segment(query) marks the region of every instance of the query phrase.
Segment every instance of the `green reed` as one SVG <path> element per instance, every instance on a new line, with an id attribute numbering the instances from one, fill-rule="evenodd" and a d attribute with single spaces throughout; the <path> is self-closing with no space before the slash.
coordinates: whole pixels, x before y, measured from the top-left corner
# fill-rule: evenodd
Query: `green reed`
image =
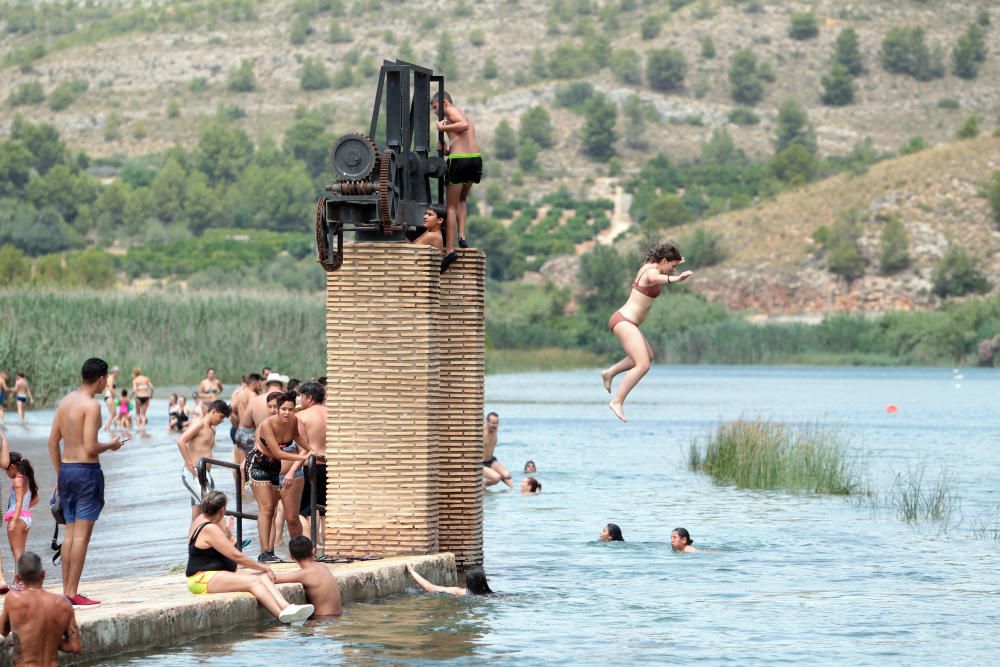
<path id="1" fill-rule="evenodd" d="M 295 377 L 308 378 L 325 372 L 325 305 L 322 295 L 285 292 L 198 293 L 154 292 L 144 293 L 36 290 L 4 291 L 0 291 L 0 370 L 25 371 L 38 404 L 49 403 L 78 382 L 80 365 L 87 357 L 98 356 L 121 368 L 124 378 L 131 378 L 131 368 L 138 366 L 157 384 L 196 383 L 203 377 L 206 367 L 213 366 L 226 384 L 237 383 L 241 375 L 268 366 Z"/>
<path id="2" fill-rule="evenodd" d="M 935 478 L 929 478 L 926 474 L 926 461 L 908 468 L 905 473 L 897 473 L 889 484 L 881 490 L 870 492 L 860 501 L 869 507 L 873 515 L 890 514 L 910 524 L 928 523 L 937 525 L 945 532 L 953 523 L 957 523 L 956 516 L 960 508 L 960 498 L 955 488 L 955 481 L 949 472 L 943 471 Z"/>
<path id="3" fill-rule="evenodd" d="M 486 370 L 488 374 L 533 371 L 553 371 L 592 367 L 598 367 L 602 360 L 598 355 L 582 350 L 554 348 L 522 349 L 489 349 L 486 354 Z"/>
<path id="4" fill-rule="evenodd" d="M 849 444 L 838 429 L 822 428 L 817 425 L 794 426 L 758 419 L 739 419 L 720 424 L 708 438 L 703 448 L 693 443 L 687 460 L 691 469 L 704 472 L 719 482 L 730 483 L 742 488 L 761 489 L 777 489 L 843 495 L 862 491 L 857 459 L 852 453 Z"/>

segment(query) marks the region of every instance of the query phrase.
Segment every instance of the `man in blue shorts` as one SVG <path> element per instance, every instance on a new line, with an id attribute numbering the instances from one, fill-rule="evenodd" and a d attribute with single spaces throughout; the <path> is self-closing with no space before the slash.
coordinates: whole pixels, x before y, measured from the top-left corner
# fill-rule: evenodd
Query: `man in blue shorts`
<path id="1" fill-rule="evenodd" d="M 66 535 L 62 550 L 63 592 L 75 608 L 95 607 L 101 603 L 79 594 L 78 587 L 94 525 L 104 507 L 104 479 L 99 460 L 100 453 L 120 450 L 128 436 L 116 435 L 110 443 L 100 443 L 97 438 L 102 422 L 100 403 L 94 400 L 95 395 L 102 393 L 107 386 L 108 364 L 99 358 L 89 358 L 83 365 L 81 372 L 82 382 L 78 389 L 68 394 L 57 406 L 48 443 L 51 460 L 58 477 L 58 489 L 67 526 Z"/>

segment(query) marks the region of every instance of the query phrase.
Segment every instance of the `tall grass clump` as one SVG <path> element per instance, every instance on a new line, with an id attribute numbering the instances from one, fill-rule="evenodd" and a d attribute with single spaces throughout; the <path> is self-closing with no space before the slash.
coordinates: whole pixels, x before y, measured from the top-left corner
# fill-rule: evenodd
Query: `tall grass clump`
<path id="1" fill-rule="evenodd" d="M 935 478 L 929 478 L 926 474 L 926 462 L 907 468 L 906 473 L 897 473 L 890 484 L 883 490 L 868 493 L 862 502 L 869 505 L 873 514 L 888 513 L 909 524 L 933 523 L 945 529 L 952 525 L 960 507 L 960 499 L 955 489 L 955 480 L 946 470 Z"/>
<path id="2" fill-rule="evenodd" d="M 190 293 L 61 292 L 45 290 L 0 291 L 0 369 L 26 372 L 37 402 L 49 403 L 78 382 L 83 360 L 94 355 L 122 368 L 126 375 L 137 365 L 158 384 L 198 383 L 207 367 L 214 366 L 225 383 L 237 383 L 241 375 L 268 366 L 302 379 L 323 374 L 325 367 L 325 305 L 322 295 L 290 292 Z"/>
<path id="3" fill-rule="evenodd" d="M 856 459 L 850 450 L 849 444 L 839 430 L 812 425 L 794 426 L 757 419 L 739 419 L 720 424 L 709 437 L 703 449 L 694 444 L 689 454 L 689 465 L 693 470 L 705 472 L 719 482 L 730 483 L 742 488 L 761 489 L 778 489 L 842 495 L 857 493 L 862 488 Z"/>

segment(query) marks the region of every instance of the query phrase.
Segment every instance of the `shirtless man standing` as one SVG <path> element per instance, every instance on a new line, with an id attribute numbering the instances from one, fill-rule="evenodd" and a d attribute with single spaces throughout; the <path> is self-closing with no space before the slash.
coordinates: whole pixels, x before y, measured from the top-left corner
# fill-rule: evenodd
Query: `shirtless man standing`
<path id="1" fill-rule="evenodd" d="M 79 654 L 82 649 L 81 639 L 72 606 L 65 596 L 44 591 L 42 587 L 45 574 L 39 556 L 31 552 L 26 552 L 18 559 L 16 580 L 22 587 L 18 590 L 12 590 L 6 597 L 0 617 L 0 634 L 4 635 L 4 644 L 11 648 L 13 663 L 20 666 L 52 666 L 58 664 L 58 652 Z"/>
<path id="2" fill-rule="evenodd" d="M 124 444 L 117 435 L 108 443 L 100 443 L 97 438 L 101 423 L 100 404 L 94 401 L 94 397 L 106 388 L 108 377 L 108 364 L 100 358 L 91 358 L 84 362 L 81 371 L 82 383 L 77 390 L 70 393 L 57 405 L 48 442 L 50 457 L 58 479 L 57 483 L 67 527 L 62 552 L 63 591 L 75 608 L 100 605 L 100 602 L 78 594 L 78 587 L 94 525 L 104 507 L 104 477 L 99 460 L 100 453 L 119 450 Z"/>
<path id="3" fill-rule="evenodd" d="M 289 549 L 291 557 L 299 567 L 299 571 L 283 572 L 276 572 L 275 584 L 299 583 L 303 586 L 307 601 L 315 607 L 314 617 L 340 615 L 342 611 L 342 602 L 338 583 L 326 566 L 315 561 L 315 549 L 310 539 L 304 536 L 296 536 L 289 541 Z"/>
<path id="4" fill-rule="evenodd" d="M 447 189 L 447 232 L 445 238 L 445 256 L 442 261 L 441 272 L 447 270 L 448 266 L 458 258 L 455 251 L 456 239 L 460 248 L 468 247 L 466 239 L 467 201 L 472 185 L 480 183 L 482 176 L 482 160 L 473 125 L 462 111 L 454 105 L 451 96 L 446 92 L 442 92 L 444 119 L 436 122 L 435 128 L 448 134 L 448 144 L 445 150 L 448 162 Z M 437 113 L 439 109 L 439 96 L 435 95 L 431 103 L 433 110 Z"/>
<path id="5" fill-rule="evenodd" d="M 326 442 L 326 428 L 325 387 L 318 382 L 310 381 L 300 385 L 299 390 L 302 410 L 297 413 L 298 418 L 305 426 L 312 451 L 319 456 L 325 456 Z M 316 472 L 317 504 L 325 508 L 327 497 L 327 468 L 325 459 L 317 460 Z M 310 484 L 307 478 L 303 488 L 300 506 L 300 513 L 305 532 L 311 535 L 311 519 Z M 318 545 L 321 549 L 324 542 L 323 530 L 319 530 L 317 534 Z M 325 516 L 325 510 L 321 510 L 320 514 Z"/>
<path id="6" fill-rule="evenodd" d="M 28 402 L 33 402 L 33 396 L 31 390 L 24 373 L 19 371 L 16 375 L 15 383 L 13 388 L 15 396 L 18 414 L 19 424 L 23 425 L 25 422 L 25 409 Z"/>
<path id="7" fill-rule="evenodd" d="M 194 421 L 188 429 L 184 431 L 177 444 L 184 461 L 181 477 L 182 483 L 189 493 L 191 498 L 192 520 L 201 513 L 200 504 L 202 500 L 202 492 L 197 469 L 200 458 L 212 458 L 216 435 L 216 427 L 230 414 L 230 408 L 223 400 L 217 400 L 207 405 L 207 413 L 201 418 Z M 207 478 L 208 486 L 205 492 L 214 490 L 214 480 L 209 472 Z M 211 466 L 207 464 L 209 471 Z"/>
<path id="8" fill-rule="evenodd" d="M 486 486 L 490 486 L 502 481 L 509 487 L 513 488 L 512 476 L 503 465 L 499 462 L 494 454 L 497 438 L 499 418 L 496 412 L 490 412 L 487 416 L 484 428 L 483 443 L 483 472 Z"/>
<path id="9" fill-rule="evenodd" d="M 231 397 L 230 411 L 230 420 L 231 424 L 230 437 L 233 444 L 233 461 L 242 468 L 247 453 L 238 442 L 237 437 L 243 412 L 247 409 L 250 400 L 260 394 L 263 377 L 255 372 L 247 376 L 246 383 L 236 390 Z M 252 441 L 249 448 L 253 449 Z"/>
<path id="10" fill-rule="evenodd" d="M 255 436 L 257 427 L 270 416 L 267 404 L 267 395 L 272 392 L 284 390 L 280 375 L 273 372 L 266 376 L 263 391 L 253 396 L 247 396 L 247 401 L 239 406 L 239 418 L 238 427 L 235 434 L 235 446 L 242 451 L 242 459 L 256 447 Z"/>

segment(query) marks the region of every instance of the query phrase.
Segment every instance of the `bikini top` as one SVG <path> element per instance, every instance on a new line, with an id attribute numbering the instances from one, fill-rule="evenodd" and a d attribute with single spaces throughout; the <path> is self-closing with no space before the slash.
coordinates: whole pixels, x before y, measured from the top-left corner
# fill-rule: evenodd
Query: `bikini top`
<path id="1" fill-rule="evenodd" d="M 650 298 L 656 299 L 661 294 L 662 288 L 660 284 L 656 284 L 649 286 L 641 286 L 638 282 L 638 278 L 632 282 L 631 287 L 640 293 Z M 643 273 L 649 270 L 648 268 Z"/>

